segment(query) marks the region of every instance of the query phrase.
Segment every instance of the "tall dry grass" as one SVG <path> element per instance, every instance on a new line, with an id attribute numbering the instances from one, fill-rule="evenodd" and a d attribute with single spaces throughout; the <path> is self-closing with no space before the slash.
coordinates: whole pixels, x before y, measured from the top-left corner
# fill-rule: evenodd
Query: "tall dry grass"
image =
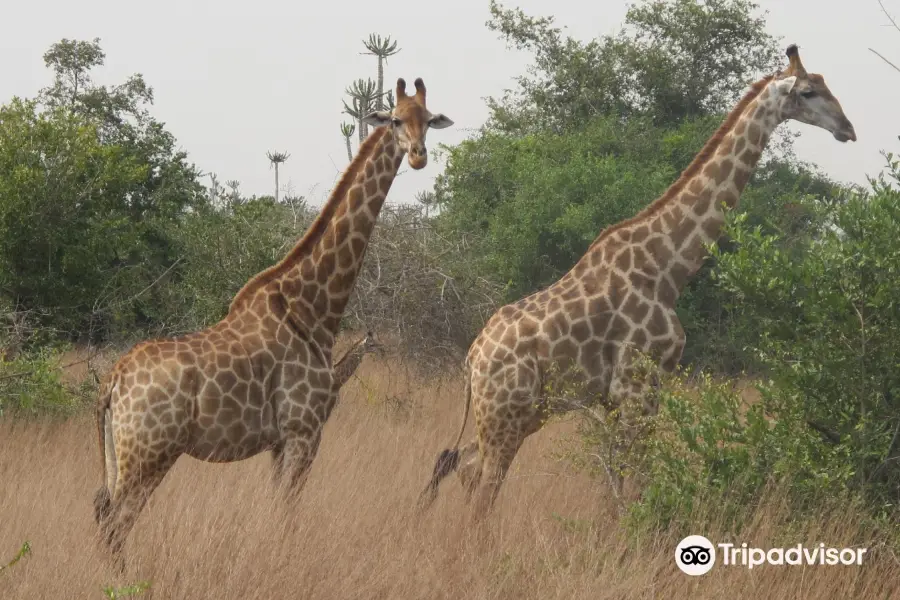
<path id="1" fill-rule="evenodd" d="M 527 441 L 491 517 L 479 536 L 468 530 L 457 478 L 445 482 L 439 501 L 420 522 L 411 509 L 431 470 L 437 453 L 454 438 L 462 416 L 461 382 L 425 382 L 400 365 L 368 358 L 346 389 L 329 423 L 305 493 L 295 506 L 285 506 L 270 488 L 268 455 L 229 465 L 209 464 L 183 457 L 155 493 L 128 540 L 126 574 L 120 575 L 108 564 L 96 541 L 90 501 L 101 477 L 93 424 L 84 418 L 58 424 L 0 423 L 0 562 L 10 559 L 27 539 L 33 552 L 12 568 L 0 573 L 0 598 L 104 598 L 101 587 L 151 581 L 151 590 L 140 597 L 160 599 L 208 599 L 338 598 L 342 599 L 543 598 L 900 598 L 898 562 L 886 552 L 871 551 L 862 567 L 764 567 L 753 570 L 718 567 L 703 577 L 689 578 L 674 566 L 674 537 L 629 542 L 602 486 L 553 458 L 557 440 L 573 434 L 572 423 L 556 423 Z M 859 535 L 857 520 L 845 514 L 840 518 L 824 518 L 802 543 L 838 545 Z M 763 547 L 775 536 L 764 511 L 748 530 L 727 537 Z M 714 517 L 705 517 L 695 529 L 715 541 L 717 532 L 707 530 Z"/>

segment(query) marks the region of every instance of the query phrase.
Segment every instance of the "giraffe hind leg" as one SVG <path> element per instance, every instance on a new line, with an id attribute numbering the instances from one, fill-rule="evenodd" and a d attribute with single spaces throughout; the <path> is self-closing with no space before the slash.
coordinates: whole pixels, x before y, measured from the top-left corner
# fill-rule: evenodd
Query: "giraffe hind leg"
<path id="1" fill-rule="evenodd" d="M 460 450 L 460 462 L 463 463 L 457 470 L 458 476 L 463 487 L 465 495 L 465 502 L 469 504 L 477 487 L 480 482 L 482 475 L 482 458 L 479 452 L 477 440 L 474 440 Z M 470 456 L 469 460 L 465 459 Z"/>
<path id="2" fill-rule="evenodd" d="M 94 495 L 94 512 L 95 520 L 102 529 L 112 509 L 112 493 L 115 489 L 118 465 L 115 450 L 113 433 L 112 432 L 111 411 L 106 408 L 103 423 L 103 450 L 105 466 L 106 479 Z"/>
<path id="3" fill-rule="evenodd" d="M 526 439 L 541 428 L 542 422 L 537 417 L 537 412 L 520 419 L 515 432 L 508 432 L 504 435 L 495 430 L 492 436 L 482 434 L 482 439 L 491 441 L 485 441 L 481 452 L 469 463 L 471 476 L 470 483 L 471 488 L 470 497 L 474 498 L 472 517 L 474 522 L 481 521 L 492 509 L 510 468 L 519 450 Z"/>
<path id="4" fill-rule="evenodd" d="M 446 449 L 441 452 L 436 461 L 431 478 L 419 497 L 418 504 L 418 513 L 423 512 L 430 508 L 433 503 L 437 498 L 439 486 L 442 480 L 458 468 L 460 451 L 457 449 Z"/>
<path id="5" fill-rule="evenodd" d="M 501 389 L 489 399 L 494 409 L 480 420 L 476 411 L 476 428 L 479 441 L 480 459 L 471 467 L 473 485 L 476 489 L 473 493 L 472 517 L 475 522 L 480 521 L 491 511 L 509 470 L 525 439 L 542 428 L 543 424 L 540 407 L 541 390 L 539 377 L 534 364 L 519 365 L 515 375 L 519 385 L 513 389 Z M 506 377 L 510 381 L 513 372 L 507 372 Z"/>
<path id="6" fill-rule="evenodd" d="M 521 444 L 521 441 L 498 447 L 486 446 L 481 466 L 482 471 L 478 483 L 473 485 L 474 501 L 472 516 L 475 522 L 481 521 L 492 510 L 511 465 Z"/>
<path id="7" fill-rule="evenodd" d="M 169 460 L 164 463 L 148 468 L 145 464 L 143 469 L 130 470 L 118 473 L 118 478 L 104 532 L 105 541 L 112 555 L 121 564 L 123 547 L 127 538 L 149 498 L 164 478 L 175 461 Z"/>

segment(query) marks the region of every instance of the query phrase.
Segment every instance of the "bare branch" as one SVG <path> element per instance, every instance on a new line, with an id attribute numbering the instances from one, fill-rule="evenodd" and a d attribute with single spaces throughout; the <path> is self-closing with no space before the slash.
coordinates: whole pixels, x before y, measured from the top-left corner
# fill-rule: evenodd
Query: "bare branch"
<path id="1" fill-rule="evenodd" d="M 868 48 L 869 50 L 878 56 L 889 65 L 899 72 L 900 72 L 900 68 L 899 68 L 894 64 L 882 55 L 873 49 L 872 48 Z"/>
<path id="2" fill-rule="evenodd" d="M 883 4 L 881 0 L 877 0 L 882 11 L 889 20 L 895 29 L 900 31 L 900 27 L 894 19 L 888 12 Z"/>

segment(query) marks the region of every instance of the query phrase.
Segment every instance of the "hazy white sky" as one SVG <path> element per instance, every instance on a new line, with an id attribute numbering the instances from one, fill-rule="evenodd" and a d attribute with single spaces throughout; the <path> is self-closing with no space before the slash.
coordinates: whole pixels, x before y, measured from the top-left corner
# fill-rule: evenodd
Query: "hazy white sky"
<path id="1" fill-rule="evenodd" d="M 529 55 L 506 49 L 504 42 L 486 28 L 488 0 L 457 0 L 450 2 L 394 0 L 376 6 L 364 0 L 344 0 L 340 2 L 164 0 L 137 4 L 102 0 L 19 2 L 14 19 L 4 19 L 0 29 L 0 102 L 15 95 L 31 96 L 52 77 L 41 58 L 48 46 L 62 38 L 89 39 L 100 37 L 108 65 L 94 76 L 99 83 L 117 83 L 136 71 L 142 73 L 155 92 L 154 115 L 165 123 L 200 169 L 217 173 L 220 181 L 238 179 L 243 193 L 271 193 L 275 184 L 265 154 L 269 149 L 291 152 L 280 179 L 319 204 L 348 162 L 340 133 L 343 90 L 354 78 L 375 76 L 375 58 L 362 55 L 362 39 L 372 32 L 393 36 L 403 49 L 386 67 L 386 82 L 423 77 L 428 88 L 429 109 L 447 114 L 456 125 L 429 133 L 429 147 L 461 141 L 486 119 L 485 96 L 499 95 L 528 64 Z M 866 174 L 877 174 L 883 163 L 879 150 L 900 151 L 899 75 L 866 48 L 872 47 L 900 65 L 900 32 L 889 28 L 876 0 L 757 0 L 768 13 L 769 30 L 786 44 L 798 43 L 807 70 L 822 73 L 856 128 L 859 142 L 840 145 L 826 132 L 794 123 L 790 127 L 803 133 L 796 149 L 801 159 L 814 161 L 836 179 L 864 183 Z M 622 3 L 575 0 L 509 0 L 506 5 L 519 7 L 532 16 L 551 15 L 574 36 L 584 40 L 619 30 L 627 7 Z M 418 173 L 404 166 L 391 191 L 389 202 L 409 201 L 417 190 L 429 188 L 442 166 L 434 160 Z M 900 0 L 883 0 L 888 10 L 900 15 Z"/>

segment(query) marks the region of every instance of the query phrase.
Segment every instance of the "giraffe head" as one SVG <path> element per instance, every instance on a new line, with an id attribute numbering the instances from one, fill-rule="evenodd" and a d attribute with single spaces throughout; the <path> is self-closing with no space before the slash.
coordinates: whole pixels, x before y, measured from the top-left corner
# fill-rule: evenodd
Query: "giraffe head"
<path id="1" fill-rule="evenodd" d="M 401 78 L 397 80 L 396 93 L 396 104 L 392 111 L 375 111 L 364 117 L 363 121 L 375 127 L 382 126 L 390 126 L 400 147 L 408 156 L 409 165 L 414 169 L 422 169 L 428 162 L 425 140 L 429 128 L 441 129 L 452 125 L 453 121 L 441 113 L 431 113 L 426 107 L 426 91 L 423 79 L 417 78 L 414 83 L 416 92 L 413 96 L 406 95 L 406 81 Z"/>
<path id="2" fill-rule="evenodd" d="M 826 85 L 822 74 L 808 73 L 800 60 L 798 48 L 794 43 L 785 50 L 790 62 L 788 68 L 776 76 L 775 89 L 784 96 L 782 104 L 782 116 L 784 120 L 792 119 L 827 130 L 840 142 L 855 141 L 857 139 L 853 125 L 845 115 L 839 102 Z"/>

